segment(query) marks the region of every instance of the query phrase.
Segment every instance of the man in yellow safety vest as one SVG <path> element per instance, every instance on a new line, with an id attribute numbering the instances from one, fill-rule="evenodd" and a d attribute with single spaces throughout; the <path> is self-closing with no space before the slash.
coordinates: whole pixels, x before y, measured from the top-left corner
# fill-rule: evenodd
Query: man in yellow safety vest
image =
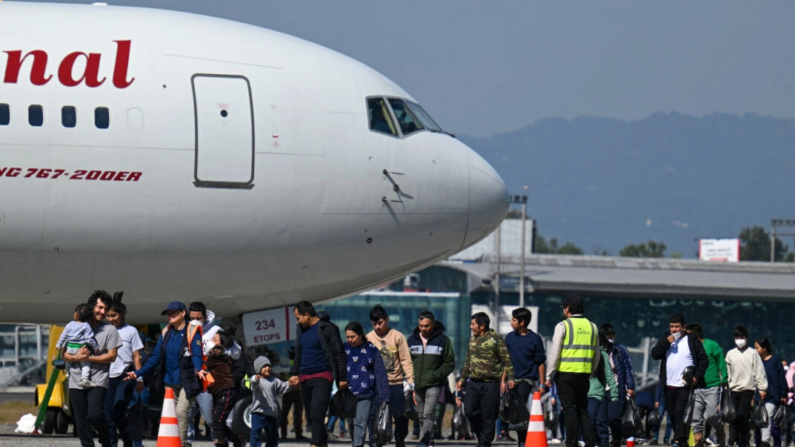
<path id="1" fill-rule="evenodd" d="M 588 404 L 588 393 L 590 385 L 590 376 L 597 366 L 601 356 L 598 344 L 598 333 L 596 325 L 584 317 L 583 299 L 579 296 L 571 293 L 562 302 L 563 313 L 566 319 L 556 325 L 546 367 L 546 387 L 550 388 L 554 379 L 565 418 L 566 440 L 566 447 L 577 447 L 581 433 L 586 447 L 594 447 L 596 438 L 594 429 L 587 410 Z"/>

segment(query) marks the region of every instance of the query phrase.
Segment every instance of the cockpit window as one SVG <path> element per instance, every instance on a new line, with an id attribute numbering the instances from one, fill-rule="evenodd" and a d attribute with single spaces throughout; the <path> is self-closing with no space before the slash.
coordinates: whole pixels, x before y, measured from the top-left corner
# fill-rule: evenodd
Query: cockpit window
<path id="1" fill-rule="evenodd" d="M 421 124 L 419 120 L 406 104 L 404 100 L 390 98 L 389 102 L 394 112 L 403 134 L 408 135 L 414 132 L 424 129 L 423 125 Z"/>
<path id="2" fill-rule="evenodd" d="M 411 102 L 407 102 L 409 107 L 419 119 L 423 126 L 429 130 L 435 132 L 442 132 L 442 129 L 430 116 L 419 104 Z"/>
<path id="3" fill-rule="evenodd" d="M 397 132 L 394 124 L 392 120 L 387 106 L 383 98 L 370 98 L 368 101 L 368 111 L 370 126 L 371 130 L 395 136 L 397 136 Z"/>

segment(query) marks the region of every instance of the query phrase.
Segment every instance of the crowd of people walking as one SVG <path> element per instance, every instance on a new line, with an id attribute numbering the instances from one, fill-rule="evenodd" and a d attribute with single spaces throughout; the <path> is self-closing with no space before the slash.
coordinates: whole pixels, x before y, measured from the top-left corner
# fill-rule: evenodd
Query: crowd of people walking
<path id="1" fill-rule="evenodd" d="M 565 439 L 566 447 L 619 447 L 627 436 L 653 445 L 659 442 L 660 422 L 668 415 L 663 443 L 684 447 L 692 434 L 694 447 L 717 446 L 749 447 L 751 435 L 756 435 L 756 447 L 786 447 L 792 438 L 790 414 L 793 369 L 775 354 L 770 340 L 760 336 L 750 343 L 750 334 L 742 324 L 733 329 L 736 347 L 724 355 L 719 343 L 706 337 L 699 323 L 687 324 L 683 315 L 670 316 L 669 329 L 651 349 L 651 357 L 661 362 L 657 392 L 638 391 L 629 350 L 618 342 L 615 328 L 607 322 L 599 326 L 587 318 L 582 297 L 569 294 L 561 304 L 563 320 L 555 326 L 549 350 L 540 336 L 529 328 L 534 315 L 525 307 L 512 311 L 511 332 L 504 338 L 493 329 L 488 314 L 476 313 L 470 317 L 471 334 L 460 373 L 456 375 L 456 353 L 442 323 L 429 311 L 418 312 L 415 328 L 408 338 L 390 326 L 389 314 L 379 304 L 370 309 L 370 333 L 360 321 L 347 323 L 342 340 L 340 328 L 305 300 L 292 308 L 299 329 L 289 353 L 291 364 L 288 375 L 279 377 L 267 356 L 259 356 L 249 368 L 244 350 L 235 340 L 233 328 L 215 325 L 215 315 L 201 303 L 172 302 L 162 311 L 167 323 L 151 353 L 142 349 L 149 338 L 125 323 L 127 310 L 121 295 L 97 291 L 75 309 L 74 320 L 66 326 L 57 345 L 69 367 L 69 397 L 81 446 L 94 446 L 92 428 L 103 447 L 142 445 L 125 431 L 126 414 L 132 403 L 168 389 L 173 391 L 182 446 L 187 447 L 197 438 L 199 414 L 208 425 L 213 445 L 277 446 L 280 438 L 286 438 L 291 408 L 295 437 L 315 447 L 325 447 L 337 419 L 326 420 L 333 399 L 344 403 L 352 447 L 379 447 L 386 442 L 374 426 L 388 412 L 392 443 L 405 447 L 413 418 L 417 447 L 430 447 L 440 435 L 445 403 L 455 403 L 458 430 L 450 439 L 467 439 L 471 432 L 479 447 L 489 447 L 495 439 L 509 439 L 514 430 L 518 447 L 523 447 L 532 393 L 542 394 L 550 443 Z M 250 438 L 244 439 L 233 431 L 232 408 L 243 393 L 253 395 Z M 648 421 L 642 433 L 627 433 L 626 420 L 628 412 Z M 303 415 L 308 425 L 308 439 L 303 436 Z M 758 421 L 763 410 L 766 423 Z"/>

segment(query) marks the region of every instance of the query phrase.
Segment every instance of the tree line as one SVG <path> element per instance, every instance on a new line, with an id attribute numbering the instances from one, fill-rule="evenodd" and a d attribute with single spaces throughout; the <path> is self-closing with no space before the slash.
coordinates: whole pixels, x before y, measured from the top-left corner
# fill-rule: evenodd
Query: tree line
<path id="1" fill-rule="evenodd" d="M 771 256 L 770 234 L 760 226 L 743 227 L 738 236 L 741 242 L 740 261 L 753 261 L 770 262 Z M 535 234 L 533 253 L 545 254 L 584 255 L 584 250 L 570 241 L 564 243 L 555 238 L 547 239 L 539 234 Z M 658 241 L 650 240 L 646 242 L 635 244 L 628 244 L 619 251 L 619 256 L 624 257 L 664 258 L 667 247 L 665 243 Z M 776 237 L 775 242 L 775 262 L 795 262 L 795 252 L 791 251 L 789 246 Z M 610 255 L 608 251 L 597 247 L 592 254 L 605 256 Z M 669 257 L 675 259 L 682 258 L 682 253 L 674 252 Z M 694 253 L 697 258 L 698 253 Z"/>

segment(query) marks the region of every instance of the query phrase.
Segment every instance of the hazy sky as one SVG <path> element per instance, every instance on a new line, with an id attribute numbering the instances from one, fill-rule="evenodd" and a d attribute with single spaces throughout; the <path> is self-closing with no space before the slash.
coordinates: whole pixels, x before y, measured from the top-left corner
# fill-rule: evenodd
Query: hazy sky
<path id="1" fill-rule="evenodd" d="M 675 110 L 687 114 L 701 115 L 717 112 L 795 117 L 795 2 L 785 1 L 560 1 L 550 2 L 498 0 L 403 0 L 395 3 L 381 0 L 139 0 L 107 0 L 112 5 L 144 6 L 187 11 L 237 20 L 281 31 L 324 45 L 359 60 L 388 76 L 418 99 L 443 127 L 457 133 L 486 136 L 520 128 L 543 118 L 588 115 L 638 119 L 657 111 Z"/>

